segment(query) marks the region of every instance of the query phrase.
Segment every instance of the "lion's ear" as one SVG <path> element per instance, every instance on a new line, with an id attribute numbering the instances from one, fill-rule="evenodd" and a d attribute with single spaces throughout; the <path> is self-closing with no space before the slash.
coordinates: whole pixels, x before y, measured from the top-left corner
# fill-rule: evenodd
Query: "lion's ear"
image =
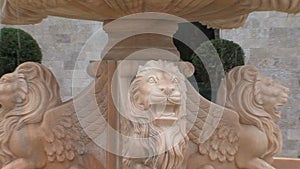
<path id="1" fill-rule="evenodd" d="M 190 77 L 193 76 L 195 69 L 192 63 L 188 62 L 186 62 L 180 61 L 182 62 L 178 62 L 177 65 L 181 73 L 185 75 L 186 77 Z"/>
<path id="2" fill-rule="evenodd" d="M 18 80 L 19 89 L 17 93 L 17 102 L 21 102 L 25 99 L 28 92 L 28 85 L 24 75 L 19 75 Z"/>
<path id="3" fill-rule="evenodd" d="M 255 81 L 254 84 L 253 92 L 254 98 L 257 103 L 261 105 L 263 104 L 263 97 L 261 93 L 261 89 L 259 83 L 260 85 L 261 81 Z"/>
<path id="4" fill-rule="evenodd" d="M 253 95 L 254 93 L 254 98 L 257 103 L 261 105 L 263 104 L 263 99 L 261 94 L 260 93 L 260 89 L 255 88 L 254 91 Z"/>

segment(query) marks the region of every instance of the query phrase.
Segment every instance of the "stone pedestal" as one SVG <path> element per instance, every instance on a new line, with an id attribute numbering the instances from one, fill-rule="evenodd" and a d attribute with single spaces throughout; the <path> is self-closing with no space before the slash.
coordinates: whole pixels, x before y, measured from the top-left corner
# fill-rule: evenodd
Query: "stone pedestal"
<path id="1" fill-rule="evenodd" d="M 173 36 L 176 32 L 178 28 L 178 20 L 167 15 L 158 15 L 154 17 L 149 14 L 140 14 L 136 16 L 131 16 L 112 21 L 104 21 L 104 29 L 108 34 L 108 42 L 102 54 L 105 60 L 122 60 L 126 59 L 143 60 L 159 59 L 170 60 L 179 60 L 179 53 L 173 43 Z M 157 53 L 157 49 L 168 51 L 171 56 L 165 55 Z M 139 51 L 143 51 L 143 55 L 139 54 L 134 56 L 129 56 Z"/>
<path id="2" fill-rule="evenodd" d="M 296 169 L 300 167 L 300 159 L 290 158 L 275 158 L 273 165 L 276 169 Z"/>

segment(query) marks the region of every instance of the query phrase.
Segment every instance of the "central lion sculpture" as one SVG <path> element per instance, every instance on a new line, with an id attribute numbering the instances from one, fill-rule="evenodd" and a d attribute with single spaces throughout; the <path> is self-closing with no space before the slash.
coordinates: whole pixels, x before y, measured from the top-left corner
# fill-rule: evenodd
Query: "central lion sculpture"
<path id="1" fill-rule="evenodd" d="M 128 149 L 123 150 L 127 154 L 136 154 L 131 151 L 146 151 L 144 154 L 149 154 L 147 158 L 125 159 L 123 163 L 126 168 L 136 168 L 179 169 L 182 167 L 184 158 L 184 151 L 187 145 L 188 139 L 186 132 L 186 122 L 185 118 L 186 114 L 186 90 L 185 77 L 174 63 L 160 60 L 158 61 L 149 61 L 144 66 L 140 66 L 136 76 L 132 82 L 129 89 L 129 109 L 127 113 L 127 117 L 130 121 L 133 129 L 126 134 L 133 138 L 143 138 L 145 139 L 134 145 L 136 148 L 132 150 L 132 146 L 127 145 Z"/>

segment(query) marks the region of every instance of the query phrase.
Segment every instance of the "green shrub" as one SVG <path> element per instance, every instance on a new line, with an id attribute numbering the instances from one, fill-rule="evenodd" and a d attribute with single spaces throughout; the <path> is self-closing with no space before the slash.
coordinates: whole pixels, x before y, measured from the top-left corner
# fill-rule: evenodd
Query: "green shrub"
<path id="1" fill-rule="evenodd" d="M 241 65 L 244 65 L 244 53 L 241 47 L 237 44 L 231 41 L 223 39 L 213 39 L 215 40 L 208 41 L 203 43 L 196 49 L 191 57 L 192 62 L 195 67 L 195 77 L 198 84 L 199 92 L 205 97 L 210 100 L 214 100 L 215 96 L 221 80 L 226 72 L 230 71 L 234 67 Z M 218 62 L 213 58 L 219 58 L 222 64 L 221 66 Z M 208 70 L 210 70 L 210 77 L 208 74 Z M 212 83 L 210 80 L 211 77 Z"/>
<path id="2" fill-rule="evenodd" d="M 0 77 L 4 74 L 12 72 L 18 65 L 24 62 L 28 61 L 41 62 L 42 56 L 41 50 L 37 42 L 33 38 L 32 36 L 20 29 L 10 28 L 2 28 L 0 31 Z"/>

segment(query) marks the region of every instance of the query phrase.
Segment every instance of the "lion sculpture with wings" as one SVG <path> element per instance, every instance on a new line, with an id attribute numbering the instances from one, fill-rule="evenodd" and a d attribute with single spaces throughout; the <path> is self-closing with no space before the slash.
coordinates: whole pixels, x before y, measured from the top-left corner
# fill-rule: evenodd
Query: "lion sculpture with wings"
<path id="1" fill-rule="evenodd" d="M 18 66 L 14 72 L 2 76 L 0 80 L 0 166 L 1 169 L 88 169 L 99 169 L 104 168 L 102 164 L 93 154 L 89 153 L 87 145 L 91 143 L 90 138 L 85 134 L 77 118 L 73 104 L 74 99 L 63 103 L 60 97 L 59 86 L 54 76 L 48 68 L 40 64 L 31 62 L 27 62 Z M 77 98 L 81 102 L 86 100 L 86 94 L 92 94 L 89 90 L 88 92 Z M 76 111 L 83 111 L 84 107 L 76 109 Z"/>
<path id="2" fill-rule="evenodd" d="M 135 158 L 124 159 L 123 163 L 125 168 L 145 168 L 178 169 L 182 167 L 184 159 L 184 151 L 188 144 L 188 139 L 186 129 L 186 122 L 185 118 L 186 114 L 186 93 L 185 76 L 180 72 L 178 67 L 174 63 L 160 60 L 156 61 L 149 61 L 144 66 L 140 66 L 136 75 L 129 88 L 128 111 L 126 115 L 131 122 L 132 130 L 125 133 L 133 139 L 140 138 L 144 139 L 131 146 L 129 141 L 129 145 L 125 145 L 124 154 L 148 154 L 149 157 L 133 159 Z M 134 145 L 137 149 L 131 149 Z M 133 152 L 135 151 L 140 151 L 137 153 Z M 181 62 L 183 66 L 185 63 Z"/>
<path id="3" fill-rule="evenodd" d="M 193 71 L 182 71 L 178 65 L 165 61 L 150 61 L 140 67 L 135 77 L 130 84 L 128 95 L 128 110 L 126 115 L 130 123 L 120 123 L 128 129 L 122 133 L 138 142 L 129 142 L 122 145 L 122 151 L 125 156 L 123 160 L 123 168 L 136 169 L 140 168 L 177 169 L 184 167 L 191 169 L 275 169 L 271 165 L 273 156 L 279 152 L 282 146 L 281 135 L 279 128 L 275 123 L 281 115 L 275 108 L 287 102 L 289 90 L 267 77 L 262 76 L 254 66 L 243 66 L 235 68 L 227 74 L 221 85 L 218 95 L 218 103 L 226 103 L 222 106 L 215 104 L 202 97 L 186 79 L 191 76 Z M 61 102 L 58 84 L 51 71 L 41 64 L 29 62 L 21 64 L 13 73 L 6 74 L 0 78 L 0 169 L 99 169 L 104 168 L 101 162 L 102 158 L 92 153 L 101 151 L 98 146 L 94 146 L 92 139 L 97 137 L 106 129 L 108 80 L 107 73 L 108 69 L 99 69 L 95 82 L 75 98 L 66 102 Z M 149 155 L 144 157 L 133 156 L 136 152 Z M 102 114 L 99 119 L 99 109 Z"/>
<path id="4" fill-rule="evenodd" d="M 275 122 L 280 118 L 280 112 L 276 110 L 276 106 L 284 105 L 288 99 L 289 89 L 274 82 L 271 78 L 262 76 L 256 67 L 250 66 L 241 66 L 233 69 L 227 74 L 220 87 L 217 100 L 218 104 L 225 103 L 225 107 L 222 112 L 223 116 L 215 116 L 211 118 L 219 117 L 217 125 L 213 126 L 212 123 L 208 124 L 207 121 L 210 117 L 206 116 L 205 112 L 201 111 L 196 115 L 198 119 L 189 134 L 190 138 L 198 147 L 198 151 L 191 156 L 188 163 L 188 169 L 276 169 L 272 166 L 273 156 L 280 152 L 282 145 L 281 133 L 278 125 Z M 212 133 L 205 134 L 204 128 L 205 124 L 216 130 Z M 201 103 L 209 105 L 209 103 L 200 97 Z M 211 103 L 210 105 L 214 107 L 219 107 Z M 211 136 L 206 137 L 205 135 Z M 199 109 L 206 110 L 201 108 Z"/>

